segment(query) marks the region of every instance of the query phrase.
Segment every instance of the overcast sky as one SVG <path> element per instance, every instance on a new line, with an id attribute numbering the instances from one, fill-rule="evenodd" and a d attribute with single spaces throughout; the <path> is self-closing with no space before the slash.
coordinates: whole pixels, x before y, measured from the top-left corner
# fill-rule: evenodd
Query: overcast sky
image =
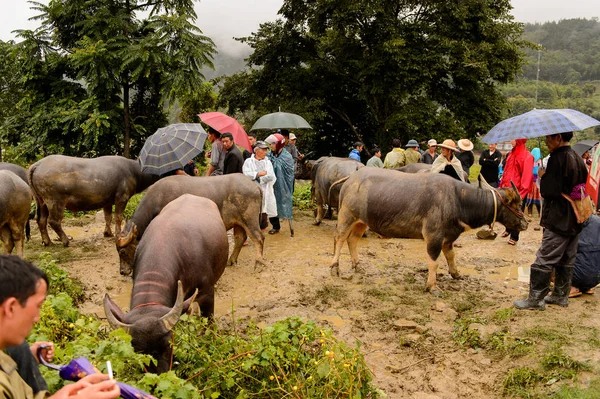
<path id="1" fill-rule="evenodd" d="M 234 51 L 243 45 L 237 43 L 231 38 L 245 36 L 257 29 L 260 23 L 275 19 L 284 0 L 202 0 L 197 2 L 195 8 L 198 15 L 198 26 L 219 45 L 219 49 Z M 571 18 L 584 18 L 600 17 L 600 0 L 511 0 L 514 8 L 513 14 L 518 22 L 541 22 Z M 35 13 L 29 9 L 30 4 L 23 0 L 0 0 L 0 40 L 7 40 L 14 39 L 13 30 L 20 29 L 34 29 L 38 26 L 37 22 L 27 21 Z M 47 0 L 37 0 L 41 2 L 47 2 Z"/>

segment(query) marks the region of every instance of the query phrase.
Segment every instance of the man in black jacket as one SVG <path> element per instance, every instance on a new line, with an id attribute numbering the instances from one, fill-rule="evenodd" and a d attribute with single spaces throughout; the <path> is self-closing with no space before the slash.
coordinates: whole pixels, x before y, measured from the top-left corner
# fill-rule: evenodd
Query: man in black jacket
<path id="1" fill-rule="evenodd" d="M 227 151 L 224 162 L 224 168 L 223 175 L 234 173 L 242 173 L 242 170 L 244 161 L 243 156 L 241 152 L 234 143 L 233 136 L 231 133 L 223 133 L 221 136 L 221 141 L 223 145 L 223 148 Z"/>
<path id="2" fill-rule="evenodd" d="M 496 150 L 496 143 L 488 145 L 488 149 L 483 151 L 479 159 L 479 163 L 481 167 L 480 173 L 485 180 L 493 187 L 498 187 L 499 166 L 502 158 L 501 152 Z"/>
<path id="3" fill-rule="evenodd" d="M 570 132 L 546 136 L 546 143 L 551 154 L 546 169 L 539 168 L 538 173 L 540 179 L 540 191 L 544 201 L 540 224 L 544 229 L 542 242 L 531 268 L 529 298 L 513 302 L 517 309 L 534 309 L 543 310 L 546 303 L 559 305 L 564 307 L 568 306 L 568 301 L 578 240 L 582 227 L 578 222 L 571 204 L 562 194 L 569 196 L 580 187 L 586 183 L 588 171 L 583 161 L 568 145 L 574 133 Z M 547 298 L 553 268 L 555 272 L 555 283 L 553 293 Z"/>

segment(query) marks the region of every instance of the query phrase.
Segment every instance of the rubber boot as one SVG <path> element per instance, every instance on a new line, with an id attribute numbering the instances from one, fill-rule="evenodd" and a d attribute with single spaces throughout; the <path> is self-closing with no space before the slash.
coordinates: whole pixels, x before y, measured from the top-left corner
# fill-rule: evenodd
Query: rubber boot
<path id="1" fill-rule="evenodd" d="M 570 291 L 574 267 L 565 266 L 563 267 L 557 267 L 555 270 L 555 280 L 554 289 L 551 295 L 545 298 L 545 303 L 558 305 L 564 307 L 568 307 L 568 298 Z"/>
<path id="2" fill-rule="evenodd" d="M 544 299 L 549 291 L 551 272 L 549 271 L 544 271 L 537 269 L 531 268 L 529 297 L 527 299 L 515 301 L 514 306 L 518 309 L 545 310 L 545 303 Z"/>

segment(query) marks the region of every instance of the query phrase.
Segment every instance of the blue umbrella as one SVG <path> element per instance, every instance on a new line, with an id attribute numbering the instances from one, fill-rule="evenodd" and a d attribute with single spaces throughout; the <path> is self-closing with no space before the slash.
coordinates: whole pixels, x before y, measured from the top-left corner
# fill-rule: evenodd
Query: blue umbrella
<path id="1" fill-rule="evenodd" d="M 160 175 L 181 168 L 202 151 L 204 143 L 208 135 L 201 124 L 189 124 L 182 123 L 178 124 L 173 124 L 163 128 L 158 129 L 155 133 L 147 138 L 138 158 L 142 171 L 153 174 Z"/>
<path id="2" fill-rule="evenodd" d="M 600 121 L 590 117 L 578 111 L 570 109 L 535 109 L 528 112 L 505 120 L 499 123 L 490 130 L 481 140 L 483 143 L 496 143 L 508 141 L 521 138 L 535 138 L 559 133 L 579 131 L 595 126 L 600 125 Z"/>

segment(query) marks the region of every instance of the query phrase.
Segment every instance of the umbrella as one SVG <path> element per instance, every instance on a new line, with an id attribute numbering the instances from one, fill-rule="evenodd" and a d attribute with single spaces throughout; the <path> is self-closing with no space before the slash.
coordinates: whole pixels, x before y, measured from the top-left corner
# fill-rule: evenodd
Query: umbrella
<path id="1" fill-rule="evenodd" d="M 182 124 L 173 124 L 163 128 L 158 129 L 154 134 L 148 137 L 139 155 L 138 160 L 143 172 L 159 175 L 181 168 L 202 151 L 207 135 L 201 124 Z"/>
<path id="2" fill-rule="evenodd" d="M 298 115 L 284 112 L 277 112 L 261 116 L 255 123 L 250 130 L 265 129 L 312 129 L 312 128 L 305 119 Z"/>
<path id="3" fill-rule="evenodd" d="M 83 357 L 72 360 L 68 365 L 63 366 L 59 366 L 46 362 L 43 356 L 41 356 L 38 350 L 38 358 L 43 365 L 50 368 L 58 371 L 61 378 L 71 381 L 76 381 L 90 374 L 96 373 L 96 371 L 87 358 Z M 155 397 L 145 392 L 126 384 L 120 382 L 116 382 L 121 391 L 120 396 L 125 399 L 156 399 Z"/>
<path id="4" fill-rule="evenodd" d="M 573 145 L 572 148 L 579 156 L 582 156 L 585 152 L 590 150 L 593 147 L 600 141 L 596 140 L 583 140 Z"/>
<path id="5" fill-rule="evenodd" d="M 535 109 L 528 112 L 505 120 L 499 123 L 495 126 L 480 140 L 485 143 L 497 143 L 522 138 L 533 138 L 560 133 L 584 130 L 593 126 L 600 125 L 600 121 L 590 117 L 578 111 L 570 109 L 555 109 L 541 110 Z"/>
<path id="6" fill-rule="evenodd" d="M 245 131 L 241 125 L 237 121 L 237 120 L 225 114 L 218 112 L 206 112 L 198 115 L 202 121 L 214 129 L 221 133 L 229 132 L 233 135 L 234 141 L 237 144 L 252 152 L 252 147 Z"/>

